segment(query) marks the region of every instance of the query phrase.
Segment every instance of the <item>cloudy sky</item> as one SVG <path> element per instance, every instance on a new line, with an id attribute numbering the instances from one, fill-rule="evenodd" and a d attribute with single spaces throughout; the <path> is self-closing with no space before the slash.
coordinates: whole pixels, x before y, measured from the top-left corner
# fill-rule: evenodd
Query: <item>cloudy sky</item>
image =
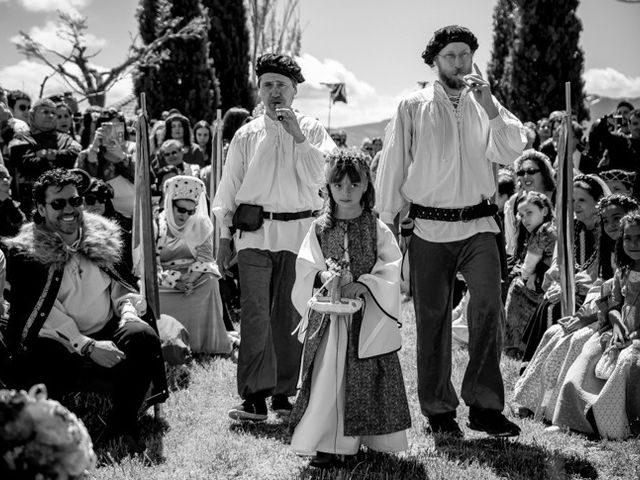
<path id="1" fill-rule="evenodd" d="M 320 82 L 346 82 L 349 104 L 336 103 L 332 110 L 332 126 L 343 126 L 378 121 L 391 116 L 400 97 L 416 88 L 417 82 L 433 80 L 434 74 L 422 62 L 420 54 L 433 31 L 441 26 L 456 23 L 469 27 L 478 37 L 480 45 L 474 61 L 485 71 L 492 39 L 492 14 L 495 0 L 300 0 L 300 12 L 303 29 L 303 53 L 300 60 L 307 82 L 301 86 L 296 104 L 302 110 L 326 122 L 328 111 L 328 91 Z M 123 60 L 131 40 L 138 33 L 135 12 L 138 2 L 134 0 L 0 0 L 0 84 L 7 88 L 20 88 L 35 96 L 44 77 L 48 72 L 47 68 L 25 59 L 18 54 L 12 41 L 21 29 L 52 48 L 60 44 L 55 25 L 56 10 L 75 11 L 88 17 L 90 35 L 88 42 L 102 52 L 94 59 L 97 65 L 112 66 Z M 583 0 L 577 12 L 584 25 L 580 44 L 585 52 L 585 80 L 588 93 L 617 97 L 640 97 L 640 64 L 637 48 L 640 43 L 640 3 L 627 3 L 616 0 Z M 130 79 L 125 79 L 109 93 L 108 103 L 117 101 L 131 92 Z M 47 81 L 45 94 L 63 90 L 63 85 L 55 79 Z"/>

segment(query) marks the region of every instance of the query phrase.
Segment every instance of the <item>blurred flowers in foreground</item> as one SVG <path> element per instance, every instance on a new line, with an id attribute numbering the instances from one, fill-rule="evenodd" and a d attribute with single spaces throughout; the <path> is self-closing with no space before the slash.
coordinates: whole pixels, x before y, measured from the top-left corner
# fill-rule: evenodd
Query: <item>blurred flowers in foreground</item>
<path id="1" fill-rule="evenodd" d="M 1 478 L 56 480 L 84 478 L 85 473 L 96 466 L 96 458 L 91 439 L 83 423 L 72 413 L 56 401 L 48 400 L 45 385 L 36 385 L 28 391 L 0 390 L 0 474 Z"/>

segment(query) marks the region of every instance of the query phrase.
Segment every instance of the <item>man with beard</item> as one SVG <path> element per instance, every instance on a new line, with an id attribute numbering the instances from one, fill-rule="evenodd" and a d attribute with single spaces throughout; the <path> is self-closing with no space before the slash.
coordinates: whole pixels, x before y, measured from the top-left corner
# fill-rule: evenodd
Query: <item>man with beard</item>
<path id="1" fill-rule="evenodd" d="M 13 358 L 9 385 L 26 389 L 35 384 L 44 382 L 51 397 L 58 399 L 65 393 L 72 391 L 95 391 L 112 394 L 113 406 L 107 425 L 109 436 L 122 436 L 128 448 L 136 452 L 144 449 L 137 425 L 137 415 L 153 379 L 155 386 L 162 385 L 164 370 L 159 338 L 153 328 L 141 318 L 146 312 L 146 303 L 136 290 L 134 279 L 121 265 L 122 243 L 118 225 L 100 216 L 83 212 L 83 200 L 78 191 L 79 180 L 77 175 L 64 169 L 53 169 L 40 176 L 34 185 L 33 193 L 36 209 L 34 222 L 25 225 L 16 237 L 5 240 L 7 251 L 6 279 L 8 284 L 10 309 L 6 341 Z M 156 401 L 164 400 L 167 391 L 157 392 Z"/>
<path id="2" fill-rule="evenodd" d="M 323 127 L 316 119 L 297 113 L 291 106 L 297 91 L 297 85 L 305 81 L 300 68 L 293 58 L 280 54 L 265 54 L 258 59 L 256 69 L 259 96 L 265 107 L 265 113 L 239 129 L 231 140 L 220 184 L 213 203 L 213 210 L 223 226 L 217 260 L 221 272 L 227 273 L 231 258 L 231 225 L 238 230 L 234 238 L 239 269 L 242 337 L 239 349 L 237 378 L 238 392 L 244 401 L 229 411 L 230 418 L 242 421 L 263 421 L 267 419 L 266 397 L 272 397 L 271 408 L 278 415 L 287 417 L 293 409 L 287 398 L 295 395 L 302 347 L 293 334 L 300 318 L 291 301 L 291 292 L 295 278 L 295 266 L 298 250 L 314 219 L 314 212 L 322 207 L 322 200 L 318 193 L 323 182 L 325 155 L 337 147 Z"/>
<path id="3" fill-rule="evenodd" d="M 408 202 L 415 227 L 409 246 L 409 259 L 417 328 L 418 393 L 422 412 L 428 417 L 432 432 L 463 436 L 455 418 L 459 402 L 451 381 L 451 339 L 452 289 L 458 271 L 465 277 L 470 293 L 468 312 L 469 334 L 469 361 L 462 385 L 462 398 L 470 408 L 468 427 L 497 436 L 516 436 L 520 429 L 502 415 L 504 404 L 504 390 L 500 367 L 502 326 L 504 311 L 501 299 L 501 279 L 500 258 L 496 240 L 499 227 L 493 217 L 498 210 L 490 201 L 496 189 L 492 164 L 509 164 L 519 156 L 527 141 L 522 123 L 497 102 L 472 59 L 479 43 L 471 31 L 461 26 L 447 26 L 435 32 L 422 56 L 427 65 L 436 67 L 439 80 L 401 102 L 387 132 L 377 177 L 377 206 L 382 220 L 396 231 L 395 218 Z"/>

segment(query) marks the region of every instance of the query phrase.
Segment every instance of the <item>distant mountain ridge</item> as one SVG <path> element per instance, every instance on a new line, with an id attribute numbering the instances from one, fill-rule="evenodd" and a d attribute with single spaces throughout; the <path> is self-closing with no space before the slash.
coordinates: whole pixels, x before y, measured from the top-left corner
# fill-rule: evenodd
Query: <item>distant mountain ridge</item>
<path id="1" fill-rule="evenodd" d="M 347 134 L 347 144 L 351 147 L 359 147 L 365 138 L 380 137 L 384 139 L 385 129 L 390 119 L 382 121 L 352 126 L 344 127 L 332 128 L 332 130 L 344 130 Z M 625 100 L 632 104 L 636 108 L 640 108 L 640 97 L 637 98 L 627 99 L 604 97 L 598 97 L 594 100 L 592 100 L 589 106 L 591 121 L 600 118 L 605 115 L 614 111 L 619 102 Z"/>

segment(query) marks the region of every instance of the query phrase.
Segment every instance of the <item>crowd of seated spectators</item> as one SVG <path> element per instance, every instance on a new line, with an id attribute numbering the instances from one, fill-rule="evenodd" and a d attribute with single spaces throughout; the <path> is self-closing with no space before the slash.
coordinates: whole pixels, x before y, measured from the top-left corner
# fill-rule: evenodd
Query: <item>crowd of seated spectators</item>
<path id="1" fill-rule="evenodd" d="M 561 135 L 566 116 L 563 111 L 555 111 L 535 122 L 524 122 L 529 142 L 526 149 L 511 167 L 501 169 L 498 175 L 498 203 L 503 219 L 508 266 L 504 297 L 506 318 L 503 339 L 504 353 L 522 362 L 521 375 L 513 396 L 513 406 L 521 414 L 543 419 L 554 424 L 550 431 L 560 428 L 613 439 L 640 434 L 640 398 L 633 386 L 640 382 L 640 342 L 634 340 L 638 333 L 631 323 L 617 337 L 615 322 L 609 320 L 609 312 L 618 308 L 628 289 L 633 287 L 633 273 L 616 267 L 624 241 L 619 220 L 626 214 L 630 215 L 629 224 L 633 225 L 640 194 L 640 110 L 623 100 L 612 113 L 595 120 L 587 129 L 573 118 L 568 133 L 571 137 L 573 150 L 564 154 L 572 156 L 574 175 L 573 180 L 575 309 L 569 316 L 561 316 L 562 291 L 556 245 L 558 241 L 555 215 L 557 196 L 556 178 Z M 468 291 L 454 312 L 453 338 L 463 345 L 466 340 L 465 310 L 469 295 Z M 621 353 L 613 363 L 607 378 L 595 378 L 594 365 L 617 348 Z M 616 277 L 618 287 L 623 289 L 622 297 L 612 300 Z"/>
<path id="2" fill-rule="evenodd" d="M 140 389 L 158 373 L 141 373 L 140 368 L 118 367 L 119 375 L 101 375 L 109 368 L 133 356 L 120 340 L 135 335 L 124 343 L 143 342 L 145 352 L 155 352 L 158 332 L 176 329 L 159 327 L 150 319 L 156 340 L 143 339 L 148 330 L 123 333 L 120 329 L 129 319 L 147 321 L 150 313 L 133 301 L 135 308 L 131 308 L 127 291 L 135 284 L 131 246 L 135 200 L 134 178 L 136 161 L 135 120 L 116 110 L 91 106 L 83 113 L 69 93 L 35 100 L 20 90 L 6 92 L 0 88 L 0 291 L 0 363 L 12 361 L 10 369 L 0 368 L 0 386 L 25 387 L 24 381 L 46 381 L 54 399 L 72 390 L 106 391 L 115 396 L 113 418 L 109 423 L 112 433 L 126 436 L 133 450 L 140 449 L 138 433 L 131 425 L 131 410 L 140 406 Z M 237 276 L 221 279 L 213 258 L 213 228 L 208 212 L 211 163 L 215 154 L 213 126 L 203 119 L 193 125 L 186 115 L 173 108 L 150 122 L 150 180 L 157 245 L 158 284 L 161 291 L 160 312 L 155 312 L 157 322 L 176 321 L 187 326 L 192 353 L 231 355 L 239 341 L 233 321 L 238 305 Z M 43 331 L 59 331 L 49 325 L 50 312 L 33 340 L 28 332 L 21 339 L 16 326 L 30 306 L 17 306 L 26 295 L 22 290 L 29 279 L 23 276 L 31 268 L 50 268 L 38 239 L 52 233 L 52 252 L 65 236 L 65 225 L 71 225 L 75 217 L 80 218 L 79 238 L 66 245 L 65 260 L 53 260 L 50 279 L 59 292 L 52 306 L 36 302 L 37 308 L 59 310 L 59 319 L 77 316 L 73 339 L 68 334 L 50 335 L 44 344 L 39 339 Z M 88 287 L 74 284 L 67 273 L 79 252 L 96 265 L 95 277 L 106 281 L 111 274 L 118 281 L 105 284 L 113 305 L 104 305 L 104 323 L 87 327 L 84 317 L 92 306 L 83 304 L 82 298 L 102 297 Z M 251 119 L 248 111 L 234 107 L 223 117 L 224 154 L 235 131 Z M 71 357 L 64 357 L 65 365 L 52 361 L 53 367 L 34 373 L 41 357 L 25 359 L 23 351 L 33 351 L 36 344 L 51 354 L 69 350 Z M 86 244 L 95 232 L 110 237 L 94 249 L 105 254 L 105 261 L 92 257 Z M 137 380 L 136 395 L 124 401 L 120 398 Z M 86 266 L 79 260 L 74 271 L 81 283 Z M 74 382 L 62 380 L 62 371 L 68 368 L 76 377 Z M 182 184 L 197 187 L 198 195 L 183 192 Z M 99 382 L 80 382 L 88 375 Z M 37 279 L 33 291 L 38 291 L 41 285 Z M 25 333 L 35 324 L 26 322 Z M 60 271 L 61 285 L 55 282 Z M 151 361 L 143 364 L 154 370 Z M 17 264 L 24 272 L 16 273 Z M 32 242 L 38 247 L 24 247 Z M 21 267 L 26 258 L 28 268 Z M 48 283 L 44 291 L 52 291 Z"/>

